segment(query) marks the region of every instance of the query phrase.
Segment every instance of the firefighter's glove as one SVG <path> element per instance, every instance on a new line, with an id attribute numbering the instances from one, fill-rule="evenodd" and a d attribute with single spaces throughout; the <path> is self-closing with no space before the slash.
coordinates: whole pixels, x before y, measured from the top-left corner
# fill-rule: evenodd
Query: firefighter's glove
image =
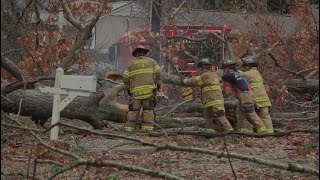
<path id="1" fill-rule="evenodd" d="M 130 96 L 132 97 L 132 95 L 130 91 L 131 90 L 126 90 L 126 93 Z"/>
<path id="2" fill-rule="evenodd" d="M 180 77 L 180 80 L 181 84 L 187 84 L 183 81 L 186 80 L 182 77 Z"/>

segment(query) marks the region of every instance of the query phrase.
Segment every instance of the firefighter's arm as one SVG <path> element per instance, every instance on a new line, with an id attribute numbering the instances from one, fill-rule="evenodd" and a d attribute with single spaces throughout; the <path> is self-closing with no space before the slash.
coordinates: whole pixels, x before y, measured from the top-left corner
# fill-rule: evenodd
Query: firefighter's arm
<path id="1" fill-rule="evenodd" d="M 130 87 L 130 79 L 131 77 L 129 69 L 126 69 L 124 72 L 123 78 L 123 82 L 125 87 L 126 88 L 124 89 L 129 91 Z"/>
<path id="2" fill-rule="evenodd" d="M 246 71 L 239 71 L 244 77 L 248 79 L 248 72 Z"/>
<path id="3" fill-rule="evenodd" d="M 230 83 L 230 79 L 232 75 L 230 74 L 225 74 L 227 75 L 223 75 L 222 78 L 222 87 L 223 85 L 222 91 L 225 97 L 229 97 L 234 95 L 232 87 Z"/>
<path id="4" fill-rule="evenodd" d="M 202 81 L 200 76 L 195 76 L 190 78 L 184 79 L 182 80 L 183 84 L 190 85 L 196 85 L 201 86 L 202 85 Z"/>
<path id="5" fill-rule="evenodd" d="M 161 75 L 161 70 L 160 66 L 156 63 L 155 62 L 154 70 L 155 78 L 157 86 L 158 91 L 160 88 L 161 83 L 162 83 L 161 77 L 160 73 Z"/>

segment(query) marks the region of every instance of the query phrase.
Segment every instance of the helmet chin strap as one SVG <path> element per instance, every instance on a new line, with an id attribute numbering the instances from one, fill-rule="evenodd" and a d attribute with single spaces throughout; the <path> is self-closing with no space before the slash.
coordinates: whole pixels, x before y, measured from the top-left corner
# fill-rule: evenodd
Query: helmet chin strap
<path id="1" fill-rule="evenodd" d="M 142 52 L 137 52 L 136 55 L 136 57 L 143 56 L 144 56 L 148 53 Z"/>

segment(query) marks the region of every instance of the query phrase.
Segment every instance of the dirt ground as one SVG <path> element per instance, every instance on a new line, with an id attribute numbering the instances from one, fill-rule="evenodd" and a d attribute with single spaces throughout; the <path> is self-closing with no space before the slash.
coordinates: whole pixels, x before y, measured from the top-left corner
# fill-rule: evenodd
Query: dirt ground
<path id="1" fill-rule="evenodd" d="M 218 158 L 214 156 L 183 152 L 163 151 L 152 153 L 139 154 L 138 150 L 129 153 L 123 150 L 140 146 L 131 142 L 123 140 L 99 136 L 77 131 L 65 127 L 60 129 L 59 141 L 51 144 L 70 151 L 84 158 L 93 160 L 99 158 L 103 160 L 110 161 L 152 169 L 173 174 L 188 179 L 235 179 L 227 158 Z M 64 164 L 72 162 L 68 158 L 55 154 L 40 146 L 35 146 L 36 140 L 26 131 L 17 130 L 12 128 L 1 126 L 1 179 L 5 180 L 22 179 L 26 179 L 27 171 L 30 177 L 35 173 L 37 179 L 45 179 L 61 168 L 60 166 L 46 163 L 36 163 L 36 169 L 34 166 L 35 154 L 35 148 L 38 155 L 37 160 L 53 160 Z M 279 137 L 258 138 L 235 136 L 226 137 L 229 152 L 250 155 L 272 161 L 297 163 L 314 168 L 319 169 L 319 134 L 297 133 L 289 136 Z M 259 179 L 263 180 L 276 179 L 319 179 L 314 175 L 295 173 L 268 167 L 253 163 L 234 159 L 230 159 L 238 179 Z M 117 169 L 106 167 L 101 168 L 81 166 L 57 176 L 55 179 L 79 179 L 85 171 L 82 179 L 158 179 L 146 175 L 124 171 L 118 171 Z M 190 146 L 219 151 L 224 151 L 224 142 L 222 138 L 209 138 L 180 135 L 179 136 L 161 137 L 156 137 L 140 136 L 130 135 L 133 137 L 140 138 L 146 141 L 161 143 L 166 143 L 183 146 Z M 301 122 L 293 124 L 294 128 L 303 128 L 315 126 L 316 122 Z M 89 127 L 89 125 L 77 120 L 73 120 L 63 119 L 63 122 L 82 127 Z M 28 126 L 35 127 L 32 121 L 27 117 L 22 117 Z M 48 143 L 49 133 L 40 135 Z M 49 127 L 49 121 L 45 126 Z M 29 154 L 33 148 L 33 154 Z"/>

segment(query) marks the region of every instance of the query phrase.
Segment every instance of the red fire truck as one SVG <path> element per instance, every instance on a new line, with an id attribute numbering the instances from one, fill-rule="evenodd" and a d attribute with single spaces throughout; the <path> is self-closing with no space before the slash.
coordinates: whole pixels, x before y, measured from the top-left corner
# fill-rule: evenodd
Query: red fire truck
<path id="1" fill-rule="evenodd" d="M 198 75 L 196 63 L 193 57 L 201 58 L 210 57 L 215 65 L 213 66 L 214 70 L 218 70 L 218 66 L 225 56 L 226 50 L 223 44 L 209 33 L 215 33 L 222 37 L 226 36 L 231 30 L 230 25 L 216 26 L 206 25 L 208 26 L 161 26 L 161 34 L 166 37 L 166 43 L 160 45 L 160 49 L 168 48 L 173 45 L 178 44 L 183 48 L 185 53 L 179 52 L 175 57 L 177 63 L 170 62 L 166 57 L 162 57 L 161 54 L 154 57 L 163 69 L 163 71 L 180 76 L 189 77 Z M 130 39 L 127 37 L 123 37 L 116 42 L 109 50 L 109 59 L 115 62 L 118 71 L 122 72 L 128 63 L 132 59 L 131 52 Z M 199 88 L 182 88 L 171 85 L 166 85 L 164 84 L 161 89 L 163 93 L 173 100 L 178 100 L 182 98 L 186 100 L 193 100 L 199 93 Z"/>

